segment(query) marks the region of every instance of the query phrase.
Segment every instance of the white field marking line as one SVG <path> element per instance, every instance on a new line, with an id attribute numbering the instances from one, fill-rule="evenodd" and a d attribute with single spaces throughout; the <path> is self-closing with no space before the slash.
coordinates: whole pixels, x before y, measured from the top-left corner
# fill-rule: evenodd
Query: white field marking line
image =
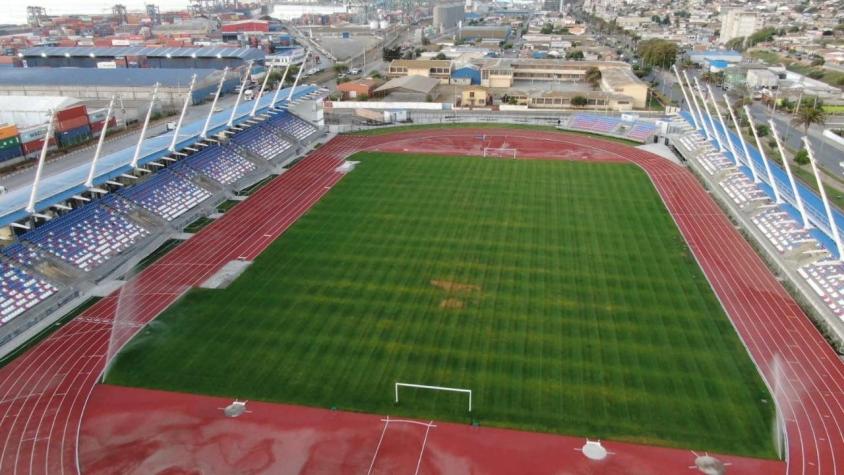
<path id="1" fill-rule="evenodd" d="M 375 451 L 372 458 L 371 463 L 367 472 L 368 475 L 371 475 L 376 459 L 384 438 L 387 429 L 390 421 L 389 416 L 384 421 L 384 426 L 378 443 Z"/>
<path id="2" fill-rule="evenodd" d="M 422 458 L 426 447 L 427 441 L 431 428 L 436 426 L 433 425 L 433 419 L 427 424 L 427 428 L 425 434 L 417 463 L 416 469 L 413 475 L 418 475 L 421 465 Z"/>

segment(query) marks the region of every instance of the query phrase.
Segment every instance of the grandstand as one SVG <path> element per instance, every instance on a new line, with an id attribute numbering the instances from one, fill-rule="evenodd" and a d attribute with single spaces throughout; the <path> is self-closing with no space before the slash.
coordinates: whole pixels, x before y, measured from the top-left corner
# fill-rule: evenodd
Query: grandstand
<path id="1" fill-rule="evenodd" d="M 205 121 L 185 124 L 179 134 L 176 151 L 169 151 L 172 133 L 144 140 L 137 168 L 129 164 L 135 150 L 128 149 L 103 157 L 97 162 L 93 189 L 83 186 L 91 165 L 86 164 L 43 179 L 40 185 L 36 212 L 32 215 L 24 209 L 29 189 L 10 190 L 0 206 L 0 226 L 6 226 L 15 239 L 3 248 L 0 319 L 5 323 L 35 309 L 26 324 L 34 324 L 54 308 L 39 310 L 37 305 L 56 293 L 61 285 L 70 284 L 69 292 L 75 294 L 79 286 L 72 282 L 50 283 L 50 277 L 58 272 L 68 280 L 99 281 L 154 239 L 177 230 L 211 208 L 207 205 L 224 201 L 230 191 L 259 180 L 291 158 L 293 153 L 320 135 L 320 128 L 297 116 L 290 109 L 296 102 L 320 98 L 325 92 L 312 86 L 302 86 L 293 91 L 291 102 L 284 99 L 273 105 L 271 95 L 261 97 L 255 117 L 251 113 L 254 103 L 241 104 L 235 112 L 232 127 L 227 124 L 232 115 L 231 109 L 214 113 L 209 120 L 209 139 L 199 137 Z M 0 331 L 0 344 L 21 332 L 28 325 L 17 325 L 14 334 Z M 255 162 L 244 149 L 259 157 L 263 164 Z M 283 99 L 292 92 L 287 89 L 279 94 Z"/>
<path id="2" fill-rule="evenodd" d="M 29 242 L 82 271 L 90 271 L 104 263 L 112 257 L 125 251 L 150 233 L 145 229 L 133 222 L 117 210 L 109 207 L 108 203 L 115 203 L 117 198 L 111 196 L 71 211 L 60 218 L 53 219 L 21 236 L 22 241 Z"/>
<path id="3" fill-rule="evenodd" d="M 830 222 L 826 217 L 823 204 L 818 196 L 802 182 L 789 180 L 787 172 L 777 163 L 767 159 L 751 144 L 745 142 L 741 147 L 739 137 L 718 121 L 707 122 L 708 127 L 713 128 L 711 141 L 707 140 L 703 133 L 695 129 L 689 112 L 683 111 L 671 121 L 669 129 L 673 144 L 681 154 L 703 170 L 707 180 L 712 181 L 735 209 L 741 213 L 775 255 L 782 257 L 787 264 L 786 272 L 792 272 L 797 283 L 802 280 L 808 294 L 815 294 L 831 316 L 829 320 L 832 329 L 839 335 L 844 334 L 844 267 L 831 234 Z M 840 227 L 844 220 L 839 211 L 834 210 L 834 225 Z M 715 134 L 721 139 L 723 150 L 719 149 Z M 795 190 L 803 201 L 796 201 Z M 811 230 L 804 222 L 815 225 Z"/>
<path id="4" fill-rule="evenodd" d="M 141 206 L 170 222 L 212 197 L 212 193 L 190 180 L 196 176 L 196 172 L 186 167 L 180 167 L 178 172 L 169 169 L 165 169 L 155 174 L 147 180 L 137 185 L 122 189 L 118 193 L 123 197 Z"/>
<path id="5" fill-rule="evenodd" d="M 293 144 L 270 130 L 260 126 L 256 126 L 245 129 L 239 132 L 232 137 L 232 142 L 241 146 L 261 158 L 268 160 L 281 155 L 293 148 Z"/>
<path id="6" fill-rule="evenodd" d="M 0 274 L 2 278 L 0 282 L 0 328 L 36 305 L 44 301 L 58 291 L 57 287 L 9 262 L 0 262 Z"/>
<path id="7" fill-rule="evenodd" d="M 654 123 L 636 119 L 632 121 L 625 120 L 621 117 L 599 115 L 583 113 L 576 113 L 559 125 L 561 129 L 574 130 L 621 138 L 637 142 L 645 143 L 655 134 L 656 130 Z"/>

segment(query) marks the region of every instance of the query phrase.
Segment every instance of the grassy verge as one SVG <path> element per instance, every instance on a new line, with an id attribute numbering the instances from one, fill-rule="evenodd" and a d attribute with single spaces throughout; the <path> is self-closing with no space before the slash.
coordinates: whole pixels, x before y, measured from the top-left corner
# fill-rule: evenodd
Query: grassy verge
<path id="1" fill-rule="evenodd" d="M 226 200 L 218 205 L 217 207 L 217 211 L 221 213 L 225 213 L 226 212 L 232 208 L 240 202 L 239 200 Z"/>
<path id="2" fill-rule="evenodd" d="M 53 324 L 43 330 L 31 338 L 18 348 L 1 359 L 0 360 L 0 368 L 4 367 L 16 358 L 45 339 L 100 300 L 100 297 L 92 297 L 81 304 L 72 310 L 66 315 Z"/>
<path id="3" fill-rule="evenodd" d="M 273 174 L 268 176 L 261 180 L 237 192 L 237 196 L 249 196 L 253 194 L 278 176 Z"/>
<path id="4" fill-rule="evenodd" d="M 195 233 L 197 232 L 215 220 L 207 217 L 201 217 L 189 224 L 184 228 L 184 232 L 191 233 Z"/>
<path id="5" fill-rule="evenodd" d="M 557 161 L 521 161 L 391 154 L 357 154 L 360 165 L 268 249 L 227 290 L 194 289 L 140 333 L 120 355 L 108 379 L 110 383 L 454 421 L 480 420 L 481 424 L 773 458 L 771 397 L 647 176 L 636 165 Z M 402 405 L 394 406 L 391 397 L 395 381 L 472 388 L 476 409 L 468 416 L 464 396 L 411 390 L 402 393 Z"/>

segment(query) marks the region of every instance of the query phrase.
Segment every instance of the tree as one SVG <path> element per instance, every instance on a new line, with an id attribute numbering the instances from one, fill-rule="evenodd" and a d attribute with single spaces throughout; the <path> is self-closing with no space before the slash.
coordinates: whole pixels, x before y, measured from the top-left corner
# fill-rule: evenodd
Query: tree
<path id="1" fill-rule="evenodd" d="M 446 60 L 447 58 L 447 57 L 444 53 L 440 52 L 434 58 L 434 59 L 439 60 Z"/>
<path id="2" fill-rule="evenodd" d="M 745 37 L 736 37 L 726 42 L 725 47 L 730 50 L 740 51 L 744 51 Z"/>
<path id="3" fill-rule="evenodd" d="M 339 74 L 348 71 L 348 66 L 344 64 L 337 63 L 333 65 L 333 67 L 334 71 Z"/>
<path id="4" fill-rule="evenodd" d="M 756 130 L 759 137 L 764 137 L 768 135 L 769 133 L 769 129 L 768 125 L 764 124 L 760 124 L 756 126 Z"/>
<path id="5" fill-rule="evenodd" d="M 587 98 L 583 96 L 578 95 L 573 97 L 572 98 L 570 102 L 572 106 L 578 107 L 582 107 L 587 105 L 588 104 L 588 100 Z"/>
<path id="6" fill-rule="evenodd" d="M 802 103 L 795 117 L 791 122 L 796 126 L 804 126 L 804 134 L 808 134 L 808 129 L 813 125 L 821 125 L 825 123 L 826 119 L 826 114 L 821 105 L 810 106 Z"/>
<path id="7" fill-rule="evenodd" d="M 639 42 L 638 48 L 638 52 L 644 63 L 648 65 L 659 66 L 665 68 L 675 63 L 678 51 L 678 47 L 676 43 L 667 40 L 659 39 L 651 39 Z"/>
<path id="8" fill-rule="evenodd" d="M 402 55 L 401 48 L 400 46 L 396 46 L 392 48 L 386 48 L 386 47 L 382 49 L 382 57 L 383 61 L 387 62 L 395 60 L 401 59 Z"/>
<path id="9" fill-rule="evenodd" d="M 584 55 L 582 51 L 578 50 L 571 50 L 566 53 L 566 59 L 579 61 L 584 59 Z"/>
<path id="10" fill-rule="evenodd" d="M 794 162 L 800 165 L 805 165 L 809 163 L 809 158 L 807 150 L 805 148 L 801 148 L 794 156 Z"/>
<path id="11" fill-rule="evenodd" d="M 540 32 L 542 34 L 551 34 L 553 31 L 553 25 L 550 23 L 545 23 L 541 29 Z"/>
<path id="12" fill-rule="evenodd" d="M 596 67 L 592 66 L 587 69 L 584 76 L 584 80 L 590 84 L 593 89 L 597 89 L 600 83 L 602 76 L 601 71 Z"/>

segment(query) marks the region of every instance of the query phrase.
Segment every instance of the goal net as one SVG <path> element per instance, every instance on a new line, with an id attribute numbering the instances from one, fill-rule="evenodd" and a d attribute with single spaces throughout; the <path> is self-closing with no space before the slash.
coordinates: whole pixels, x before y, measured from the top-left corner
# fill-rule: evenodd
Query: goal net
<path id="1" fill-rule="evenodd" d="M 484 147 L 483 150 L 483 156 L 491 158 L 500 158 L 517 159 L 517 150 L 514 148 L 494 148 Z"/>

